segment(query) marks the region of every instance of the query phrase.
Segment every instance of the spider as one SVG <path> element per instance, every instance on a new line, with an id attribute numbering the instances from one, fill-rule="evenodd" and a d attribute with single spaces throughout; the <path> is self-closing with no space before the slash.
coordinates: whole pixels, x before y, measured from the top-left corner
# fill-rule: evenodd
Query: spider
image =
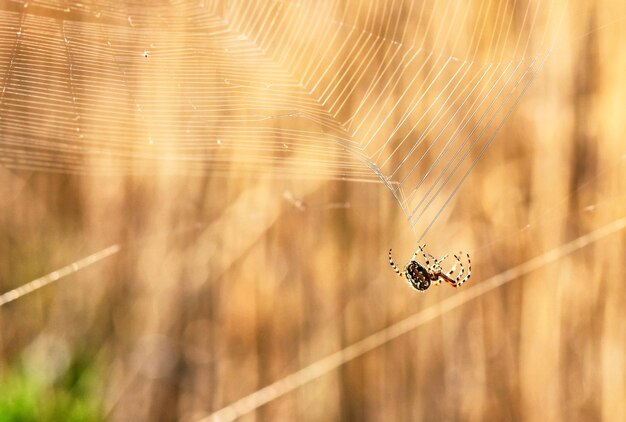
<path id="1" fill-rule="evenodd" d="M 433 255 L 429 254 L 424 251 L 425 245 L 418 247 L 424 259 L 425 265 L 420 264 L 417 260 L 418 250 L 414 253 L 413 257 L 401 273 L 392 258 L 392 249 L 389 250 L 389 262 L 395 272 L 401 277 L 405 277 L 414 289 L 421 291 L 426 291 L 431 285 L 438 285 L 445 281 L 453 287 L 458 287 L 470 279 L 471 273 L 471 261 L 468 253 L 466 254 L 468 263 L 467 275 L 462 279 L 465 269 L 459 257 L 462 253 L 453 256 L 457 261 L 451 269 L 446 273 L 442 270 L 441 263 L 449 256 L 446 255 L 440 259 L 436 259 Z M 461 268 L 455 279 L 451 277 L 455 271 L 458 264 Z M 434 261 L 431 266 L 430 259 Z"/>

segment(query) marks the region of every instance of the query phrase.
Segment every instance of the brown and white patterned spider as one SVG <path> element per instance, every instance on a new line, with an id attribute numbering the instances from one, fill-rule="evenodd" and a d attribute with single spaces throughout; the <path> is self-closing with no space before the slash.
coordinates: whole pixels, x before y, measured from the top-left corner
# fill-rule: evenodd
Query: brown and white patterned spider
<path id="1" fill-rule="evenodd" d="M 458 287 L 469 280 L 471 273 L 471 261 L 468 253 L 466 254 L 468 263 L 467 275 L 463 277 L 465 269 L 461 260 L 459 257 L 462 253 L 453 256 L 457 261 L 451 269 L 446 273 L 442 270 L 441 263 L 449 256 L 446 255 L 440 259 L 436 259 L 433 255 L 424 252 L 425 245 L 418 247 L 424 259 L 425 265 L 417 262 L 418 251 L 415 252 L 412 258 L 401 273 L 392 258 L 392 249 L 389 250 L 389 263 L 397 274 L 401 277 L 405 277 L 412 287 L 420 291 L 427 290 L 431 285 L 438 285 L 445 282 L 454 287 Z M 460 266 L 460 270 L 456 277 L 452 278 L 458 264 Z M 430 262 L 431 258 L 433 262 L 431 266 Z"/>

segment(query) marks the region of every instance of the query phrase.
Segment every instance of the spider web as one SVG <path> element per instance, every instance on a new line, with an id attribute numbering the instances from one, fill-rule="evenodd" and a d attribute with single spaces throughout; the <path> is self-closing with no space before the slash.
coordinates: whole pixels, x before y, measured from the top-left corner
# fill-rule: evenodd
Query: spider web
<path id="1" fill-rule="evenodd" d="M 139 2 L 85 1 L 10 1 L 0 4 L 0 165 L 15 169 L 84 174 L 171 172 L 231 177 L 246 172 L 269 174 L 274 177 L 339 179 L 352 181 L 383 182 L 396 198 L 413 227 L 419 223 L 429 229 L 484 152 L 549 53 L 555 35 L 544 29 L 562 13 L 551 1 L 440 0 L 298 1 L 271 1 L 263 0 Z"/>

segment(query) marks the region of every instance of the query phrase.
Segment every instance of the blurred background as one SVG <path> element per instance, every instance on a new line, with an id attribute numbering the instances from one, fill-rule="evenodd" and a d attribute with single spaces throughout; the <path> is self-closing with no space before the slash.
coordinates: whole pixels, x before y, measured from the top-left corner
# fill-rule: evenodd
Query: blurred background
<path id="1" fill-rule="evenodd" d="M 454 1 L 236 2 L 74 2 L 0 0 L 0 295 L 104 249 L 111 253 L 92 263 L 70 267 L 58 281 L 0 307 L 0 421 L 113 420 L 198 420 L 312 363 L 529 260 L 626 216 L 626 29 L 626 4 L 622 1 L 470 1 L 460 6 Z M 241 416 L 241 420 L 624 420 L 626 413 L 626 268 L 626 235 L 618 231 L 462 305 Z M 459 290 L 443 286 L 416 293 L 388 267 L 387 252 L 391 247 L 400 266 L 409 261 L 420 237 L 435 257 L 461 250 L 472 255 L 473 278 Z M 458 132 L 473 142 L 458 170 L 442 188 L 428 174 L 456 163 L 454 154 L 438 147 L 437 139 L 455 139 Z M 482 99 L 503 104 L 479 119 Z M 434 205 L 422 214 L 413 211 L 423 197 Z M 416 148 L 403 141 L 425 138 Z"/>

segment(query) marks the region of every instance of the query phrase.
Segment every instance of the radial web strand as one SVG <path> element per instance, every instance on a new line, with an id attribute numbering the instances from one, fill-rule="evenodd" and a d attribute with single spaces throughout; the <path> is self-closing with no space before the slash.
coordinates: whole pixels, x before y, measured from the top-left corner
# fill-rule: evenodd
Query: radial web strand
<path id="1" fill-rule="evenodd" d="M 552 1 L 442 1 L 376 0 L 314 1 L 218 0 L 119 4 L 115 2 L 7 1 L 0 6 L 0 165 L 15 169 L 82 174 L 147 173 L 158 171 L 230 177 L 249 172 L 287 178 L 317 178 L 384 183 L 394 195 L 413 227 L 430 227 L 476 163 L 545 60 L 555 37 L 552 21 L 563 13 Z"/>

